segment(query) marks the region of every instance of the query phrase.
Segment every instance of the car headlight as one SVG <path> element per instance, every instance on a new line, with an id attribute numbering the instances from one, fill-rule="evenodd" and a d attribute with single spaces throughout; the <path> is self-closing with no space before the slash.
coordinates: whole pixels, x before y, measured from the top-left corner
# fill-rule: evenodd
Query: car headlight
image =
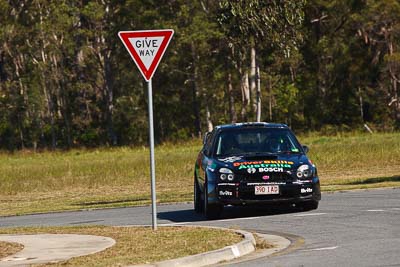
<path id="1" fill-rule="evenodd" d="M 218 171 L 222 174 L 220 174 L 220 179 L 224 181 L 227 179 L 230 181 L 233 181 L 234 180 L 234 176 L 233 171 L 227 168 L 222 168 Z"/>
<path id="2" fill-rule="evenodd" d="M 304 165 L 299 166 L 299 168 L 297 170 L 296 174 L 298 178 L 308 178 L 312 177 L 313 173 L 313 172 L 309 165 L 304 164 Z"/>

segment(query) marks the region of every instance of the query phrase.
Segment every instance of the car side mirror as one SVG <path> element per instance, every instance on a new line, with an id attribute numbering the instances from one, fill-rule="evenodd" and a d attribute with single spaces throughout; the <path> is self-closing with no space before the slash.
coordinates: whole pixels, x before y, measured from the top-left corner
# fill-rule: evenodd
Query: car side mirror
<path id="1" fill-rule="evenodd" d="M 211 132 L 207 132 L 207 134 L 206 132 L 203 138 L 203 144 L 204 146 L 207 142 L 207 141 L 211 134 Z"/>
<path id="2" fill-rule="evenodd" d="M 309 147 L 307 145 L 303 145 L 302 147 L 305 154 L 306 152 L 306 155 L 309 151 Z"/>

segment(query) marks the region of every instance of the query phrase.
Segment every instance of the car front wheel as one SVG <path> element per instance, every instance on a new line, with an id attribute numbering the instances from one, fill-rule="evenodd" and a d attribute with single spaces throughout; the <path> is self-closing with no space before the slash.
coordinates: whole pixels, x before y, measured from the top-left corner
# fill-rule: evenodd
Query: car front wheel
<path id="1" fill-rule="evenodd" d="M 220 204 L 212 204 L 208 203 L 208 193 L 207 184 L 205 184 L 204 189 L 204 193 L 203 195 L 204 199 L 203 203 L 204 203 L 203 209 L 204 207 L 204 214 L 207 219 L 218 219 L 220 216 L 223 210 L 223 206 Z"/>
<path id="2" fill-rule="evenodd" d="M 195 177 L 194 182 L 194 210 L 196 213 L 200 213 L 202 210 L 201 193 L 199 186 Z"/>

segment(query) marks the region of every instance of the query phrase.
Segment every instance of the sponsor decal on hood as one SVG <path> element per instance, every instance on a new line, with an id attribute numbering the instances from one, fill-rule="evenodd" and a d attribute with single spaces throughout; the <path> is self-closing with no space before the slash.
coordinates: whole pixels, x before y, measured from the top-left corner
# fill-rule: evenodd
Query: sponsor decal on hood
<path id="1" fill-rule="evenodd" d="M 248 168 L 247 171 L 249 174 L 253 174 L 257 172 L 261 173 L 264 172 L 282 172 L 285 170 L 281 167 L 267 168 L 260 167 L 262 168 Z M 265 178 L 263 177 L 264 180 L 270 179 L 269 178 L 269 176 L 264 176 L 268 178 Z"/>
<path id="2" fill-rule="evenodd" d="M 233 166 L 238 168 L 239 170 L 243 169 L 256 168 L 291 168 L 294 163 L 293 161 L 279 160 L 263 160 L 261 161 L 253 161 L 235 162 L 234 161 Z"/>
<path id="3" fill-rule="evenodd" d="M 238 161 L 242 159 L 242 157 L 233 156 L 231 157 L 230 157 L 218 159 L 220 161 L 228 163 L 232 163 Z"/>

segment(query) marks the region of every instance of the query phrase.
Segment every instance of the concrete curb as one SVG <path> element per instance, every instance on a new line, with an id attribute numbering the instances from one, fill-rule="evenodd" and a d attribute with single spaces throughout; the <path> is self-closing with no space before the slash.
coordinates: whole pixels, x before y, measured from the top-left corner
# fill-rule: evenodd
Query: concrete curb
<path id="1" fill-rule="evenodd" d="M 0 239 L 7 241 L 11 241 L 21 243 L 25 245 L 24 249 L 16 254 L 0 260 L 0 266 L 17 266 L 35 264 L 65 260 L 75 257 L 81 256 L 98 252 L 115 244 L 115 240 L 107 237 L 97 236 L 65 234 L 58 235 L 52 234 L 43 234 L 41 235 L 20 235 L 16 236 L 10 235 L 0 235 Z M 172 266 L 176 267 L 185 266 L 197 267 L 217 264 L 224 265 L 250 260 L 256 258 L 269 256 L 278 254 L 294 244 L 289 239 L 277 234 L 268 234 L 254 233 L 258 236 L 264 239 L 269 243 L 273 245 L 273 248 L 267 249 L 263 249 L 255 253 L 251 253 L 256 250 L 256 242 L 252 233 L 246 231 L 219 227 L 187 225 L 174 227 L 206 228 L 216 229 L 235 232 L 243 236 L 243 240 L 235 244 L 220 249 L 199 254 L 142 265 L 130 265 L 130 267 L 136 266 L 147 267 L 167 267 Z M 87 244 L 89 251 L 82 253 L 82 238 L 86 239 L 89 238 L 93 239 Z M 50 255 L 37 255 L 38 243 L 41 250 L 45 249 L 51 251 Z M 74 247 L 79 249 L 79 255 L 73 252 Z M 107 244 L 103 244 L 101 249 L 98 247 L 99 243 L 103 243 L 107 240 Z M 60 243 L 58 239 L 52 240 L 57 237 L 62 238 L 64 242 Z M 69 242 L 66 250 L 62 250 L 65 246 L 65 242 Z M 92 249 L 96 243 L 96 250 Z M 160 226 L 164 228 L 170 226 Z"/>
<path id="2" fill-rule="evenodd" d="M 71 234 L 24 234 L 20 235 L 0 235 L 0 240 L 8 242 L 13 242 L 22 244 L 25 247 L 20 251 L 12 255 L 0 259 L 0 267 L 23 266 L 30 266 L 33 264 L 43 264 L 51 262 L 57 262 L 71 259 L 77 257 L 93 254 L 104 250 L 115 245 L 116 241 L 109 237 L 89 235 Z"/>
<path id="3" fill-rule="evenodd" d="M 182 266 L 193 267 L 197 267 L 210 265 L 219 263 L 225 261 L 229 261 L 243 256 L 255 251 L 255 247 L 256 243 L 254 236 L 249 232 L 241 230 L 236 230 L 219 227 L 190 226 L 189 227 L 199 227 L 219 229 L 228 230 L 233 231 L 240 234 L 244 237 L 244 240 L 236 244 L 229 246 L 216 250 L 190 256 L 158 262 L 152 264 L 140 265 L 132 265 L 129 267 L 167 267 L 171 266 L 176 267 Z M 179 226 L 182 227 L 187 227 L 189 226 Z"/>

